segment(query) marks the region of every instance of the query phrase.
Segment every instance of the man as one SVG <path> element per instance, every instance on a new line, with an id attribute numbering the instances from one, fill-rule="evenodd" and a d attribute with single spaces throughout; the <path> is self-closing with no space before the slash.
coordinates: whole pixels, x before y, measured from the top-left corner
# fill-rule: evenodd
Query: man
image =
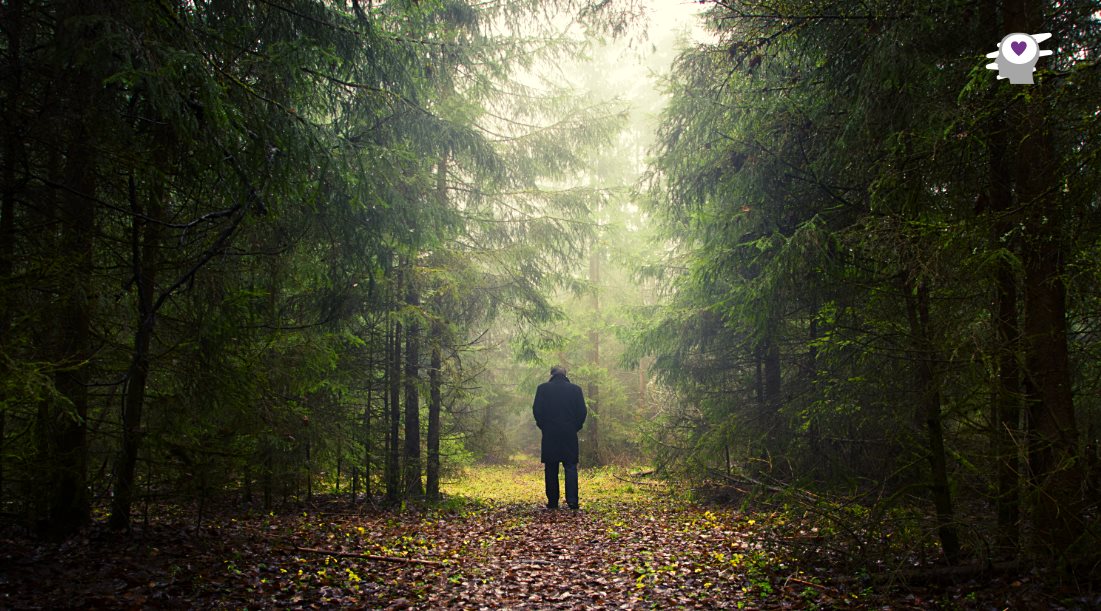
<path id="1" fill-rule="evenodd" d="M 579 508 L 577 467 L 579 452 L 577 432 L 581 430 L 587 415 L 587 411 L 581 388 L 568 380 L 565 367 L 556 365 L 550 369 L 551 376 L 550 381 L 538 385 L 533 404 L 533 414 L 537 425 L 542 432 L 541 459 L 545 466 L 545 484 L 548 508 L 557 509 L 559 500 L 558 465 L 562 463 L 565 474 L 565 493 L 568 506 L 575 510 Z"/>

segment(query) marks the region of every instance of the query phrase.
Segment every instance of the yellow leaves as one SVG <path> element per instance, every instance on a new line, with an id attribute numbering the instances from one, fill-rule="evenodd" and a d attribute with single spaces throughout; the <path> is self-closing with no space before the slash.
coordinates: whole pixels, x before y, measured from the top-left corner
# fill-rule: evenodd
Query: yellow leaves
<path id="1" fill-rule="evenodd" d="M 352 515 L 343 520 L 328 520 L 311 513 L 307 520 L 295 512 L 270 525 L 296 538 L 299 546 L 330 550 L 329 554 L 294 555 L 284 569 L 271 562 L 262 568 L 236 560 L 248 583 L 269 607 L 291 608 L 313 599 L 324 605 L 339 606 L 340 601 L 357 601 L 359 605 L 377 609 L 404 598 L 411 607 L 436 608 L 596 607 L 713 608 L 755 608 L 781 601 L 830 605 L 826 586 L 813 586 L 808 591 L 803 582 L 817 579 L 801 573 L 789 579 L 786 559 L 760 544 L 762 531 L 773 528 L 779 516 L 714 505 L 704 506 L 652 496 L 644 503 L 620 499 L 578 514 L 541 511 L 542 473 L 512 468 L 512 481 L 531 487 L 532 502 L 507 505 L 466 501 L 460 512 L 449 508 L 403 513 L 396 511 Z M 443 564 L 434 569 L 411 563 L 366 561 L 353 557 L 358 554 L 404 559 L 428 559 Z M 558 567 L 575 567 L 585 575 L 584 580 L 563 582 Z M 228 566 L 222 572 L 237 582 L 246 582 Z"/>
<path id="2" fill-rule="evenodd" d="M 443 484 L 443 492 L 448 495 L 496 503 L 524 503 L 541 504 L 546 502 L 543 487 L 543 469 L 537 458 L 532 456 L 515 456 L 513 465 L 481 465 L 463 471 L 461 477 Z M 645 502 L 667 497 L 670 492 L 661 486 L 625 486 L 621 478 L 625 469 L 621 467 L 603 467 L 599 468 L 582 468 L 579 473 L 582 502 L 588 509 L 595 509 L 606 503 L 633 501 Z"/>

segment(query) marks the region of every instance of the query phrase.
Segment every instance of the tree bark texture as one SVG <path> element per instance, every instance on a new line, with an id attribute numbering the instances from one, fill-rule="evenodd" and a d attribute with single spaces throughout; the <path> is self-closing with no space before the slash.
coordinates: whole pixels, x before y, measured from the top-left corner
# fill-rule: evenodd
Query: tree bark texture
<path id="1" fill-rule="evenodd" d="M 1022 247 L 1024 314 L 1023 334 L 1025 403 L 1028 420 L 1028 460 L 1031 480 L 1030 501 L 1034 536 L 1030 547 L 1038 556 L 1059 557 L 1084 534 L 1081 497 L 1083 477 L 1078 448 L 1078 436 L 1072 390 L 1067 331 L 1064 243 L 1067 219 L 1065 204 L 1061 202 L 1056 153 L 1049 120 L 1048 85 L 1041 76 L 1025 96 L 1017 96 L 1010 110 L 1010 149 L 1013 153 L 1013 181 L 1017 195 L 1018 222 L 1023 228 Z M 1038 0 L 1008 0 L 1004 5 L 1004 27 L 1007 32 L 1043 33 L 1045 3 Z"/>
<path id="2" fill-rule="evenodd" d="M 906 303 L 912 341 L 918 357 L 916 368 L 920 408 L 924 421 L 927 438 L 927 457 L 930 467 L 932 499 L 937 518 L 938 534 L 946 560 L 951 564 L 958 563 L 961 551 L 958 531 L 955 524 L 955 518 L 948 475 L 943 432 L 942 407 L 939 373 L 935 364 L 937 359 L 931 323 L 930 308 L 930 291 L 925 281 L 920 280 L 906 283 Z"/>
<path id="3" fill-rule="evenodd" d="M 781 398 L 781 362 L 779 346 L 774 333 L 770 332 L 765 344 L 763 352 L 764 356 L 764 382 L 765 408 L 764 421 L 770 436 L 774 435 L 777 427 L 778 415 L 782 403 Z"/>
<path id="4" fill-rule="evenodd" d="M 599 288 L 601 279 L 600 250 L 594 242 L 589 261 L 589 274 L 593 290 L 591 302 L 592 317 L 588 340 L 590 349 L 589 359 L 592 371 L 591 377 L 587 387 L 588 428 L 586 437 L 589 459 L 594 467 L 604 464 L 601 441 L 600 418 L 603 407 L 600 402 L 600 388 L 596 378 L 600 365 L 600 333 L 598 327 L 600 323 L 600 303 Z"/>
<path id="5" fill-rule="evenodd" d="M 373 493 L 371 481 L 373 453 L 372 434 L 372 409 L 374 378 L 374 364 L 373 359 L 368 369 L 367 394 L 362 416 L 363 452 L 363 488 L 365 498 L 370 499 Z M 358 481 L 358 469 L 354 474 L 354 481 Z M 353 489 L 353 499 L 356 494 Z"/>
<path id="6" fill-rule="evenodd" d="M 16 196 L 19 187 L 16 177 L 16 168 L 23 156 L 21 108 L 22 88 L 21 68 L 22 62 L 22 30 L 23 0 L 10 1 L 6 10 L 7 25 L 5 29 L 8 55 L 10 63 L 6 68 L 9 72 L 6 79 L 9 86 L 1 111 L 6 119 L 3 124 L 2 197 L 0 204 L 0 279 L 9 290 L 13 285 Z M 15 313 L 14 296 L 6 291 L 0 298 L 0 346 L 8 346 L 10 332 Z M 6 410 L 0 410 L 0 504 L 5 498 L 5 468 Z"/>
<path id="7" fill-rule="evenodd" d="M 426 495 L 431 500 L 438 500 L 440 496 L 440 448 L 442 396 L 441 390 L 442 346 L 443 334 L 440 322 L 434 322 L 432 328 L 431 351 L 431 359 L 429 373 L 429 390 L 430 394 L 428 410 L 426 484 Z"/>
<path id="8" fill-rule="evenodd" d="M 91 338 L 93 253 L 97 207 L 94 200 L 97 188 L 97 168 L 91 126 L 102 102 L 101 85 L 94 66 L 81 65 L 104 58 L 75 59 L 97 34 L 97 27 L 83 23 L 81 17 L 97 14 L 99 2 L 74 2 L 62 7 L 57 34 L 63 63 L 58 74 L 69 85 L 60 104 L 66 123 L 62 130 L 64 157 L 62 183 L 65 188 L 59 195 L 58 220 L 61 227 L 60 250 L 62 272 L 58 285 L 59 305 L 55 359 L 59 366 L 54 378 L 55 386 L 66 402 L 50 401 L 42 427 L 46 444 L 45 483 L 47 508 L 40 530 L 54 538 L 66 538 L 88 521 L 91 512 L 86 483 L 87 455 L 86 424 L 89 404 L 88 391 L 89 372 L 87 364 L 92 354 Z"/>
<path id="9" fill-rule="evenodd" d="M 162 215 L 162 191 L 158 188 L 150 188 L 148 207 L 143 207 L 135 179 L 132 175 L 129 182 L 132 214 L 131 246 L 132 266 L 138 293 L 138 309 L 132 355 L 124 390 L 122 408 L 122 433 L 121 446 L 115 469 L 114 495 L 109 524 L 114 529 L 128 529 L 130 525 L 130 513 L 134 495 L 136 466 L 141 440 L 142 416 L 150 363 L 150 346 L 155 324 L 154 296 L 161 227 L 157 221 Z"/>
<path id="10" fill-rule="evenodd" d="M 387 341 L 388 353 L 386 376 L 388 384 L 387 411 L 388 426 L 387 445 L 387 459 L 385 467 L 385 483 L 387 501 L 395 504 L 401 497 L 400 486 L 401 482 L 400 465 L 401 450 L 400 441 L 401 414 L 400 407 L 401 379 L 401 348 L 402 326 L 395 316 Z M 394 295 L 401 289 L 401 272 L 396 272 Z"/>
<path id="11" fill-rule="evenodd" d="M 442 321 L 436 319 L 431 323 L 430 342 L 431 356 L 429 372 L 429 397 L 427 435 L 426 480 L 426 495 L 431 500 L 438 500 L 440 495 L 440 422 L 442 403 L 441 387 L 442 349 L 444 330 Z M 448 159 L 446 154 L 440 157 L 436 174 L 437 199 L 441 209 L 446 207 L 448 203 L 447 181 Z M 442 315 L 439 298 L 435 298 L 434 314 L 437 317 Z"/>
<path id="12" fill-rule="evenodd" d="M 991 413 L 991 440 L 996 486 L 997 547 L 1004 553 L 1013 555 L 1019 546 L 1020 490 L 1021 477 L 1019 440 L 1023 439 L 1020 428 L 1021 399 L 1019 293 L 1019 278 L 1011 259 L 1016 253 L 1013 225 L 1008 216 L 1014 205 L 1007 148 L 1006 127 L 1004 120 L 995 120 L 990 141 L 990 171 L 989 212 L 992 218 L 991 250 L 1005 252 L 995 260 L 993 318 L 995 353 L 995 378 L 993 382 Z"/>
<path id="13" fill-rule="evenodd" d="M 414 312 L 407 324 L 404 380 L 405 400 L 404 411 L 405 415 L 404 466 L 404 490 L 407 497 L 417 498 L 425 495 L 421 477 L 421 447 L 420 410 L 418 388 L 420 381 L 419 352 L 420 326 L 417 318 L 418 314 Z M 419 309 L 419 297 L 415 276 L 415 262 L 411 260 L 407 265 L 406 279 L 407 293 L 406 300 L 407 306 L 414 310 Z"/>

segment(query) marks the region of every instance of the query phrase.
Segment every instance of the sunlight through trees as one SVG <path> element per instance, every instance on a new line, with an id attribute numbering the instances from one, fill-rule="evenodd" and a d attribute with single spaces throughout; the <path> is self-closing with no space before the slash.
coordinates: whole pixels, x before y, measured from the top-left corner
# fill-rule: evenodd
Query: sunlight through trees
<path id="1" fill-rule="evenodd" d="M 396 510 L 447 503 L 448 479 L 476 464 L 527 464 L 540 446 L 531 413 L 533 391 L 559 363 L 585 391 L 590 416 L 581 435 L 581 468 L 645 466 L 683 489 L 741 501 L 750 489 L 833 516 L 851 510 L 853 538 L 871 538 L 897 519 L 922 555 L 915 565 L 1095 567 L 1101 475 L 1101 80 L 1098 76 L 1101 17 L 1095 0 L 984 0 L 825 2 L 814 0 L 196 0 L 192 1 L 10 0 L 0 7 L 0 506 L 6 525 L 61 542 L 97 524 L 128 533 L 159 507 L 186 507 L 201 523 L 216 506 L 283 509 L 329 497 Z M 1015 85 L 986 68 L 986 54 L 1011 32 L 1052 34 L 1031 85 Z"/>

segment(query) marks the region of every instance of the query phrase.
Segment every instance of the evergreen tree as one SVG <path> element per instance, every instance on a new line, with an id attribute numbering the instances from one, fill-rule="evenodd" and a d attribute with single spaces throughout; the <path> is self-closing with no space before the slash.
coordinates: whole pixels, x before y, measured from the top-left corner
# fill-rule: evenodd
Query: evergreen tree
<path id="1" fill-rule="evenodd" d="M 1026 3 L 975 8 L 968 3 L 827 5 L 796 2 L 722 2 L 709 13 L 719 43 L 681 55 L 672 106 L 666 114 L 651 193 L 686 270 L 674 278 L 675 301 L 644 339 L 657 347 L 657 367 L 693 408 L 679 415 L 691 423 L 691 443 L 696 463 L 713 467 L 733 439 L 746 448 L 741 461 L 789 478 L 870 478 L 892 489 L 917 479 L 926 485 L 945 556 L 952 563 L 963 554 L 952 490 L 984 491 L 987 478 L 996 479 L 1004 539 L 1012 547 L 1016 487 L 1015 398 L 1022 389 L 1028 407 L 1033 499 L 1030 520 L 1044 533 L 1033 548 L 1063 553 L 1083 533 L 1078 517 L 1080 475 L 1071 387 L 1061 263 L 1070 247 L 1062 215 L 1089 215 L 1090 203 L 1054 186 L 1078 178 L 1064 163 L 1078 156 L 1074 146 L 1057 151 L 1050 136 L 1055 114 L 1042 100 L 1052 86 L 1074 100 L 1090 87 L 1071 84 L 1086 55 L 1077 47 L 1086 8 Z M 1052 31 L 1068 43 L 1063 61 L 1042 77 L 1036 95 L 1006 103 L 1016 93 L 980 65 L 968 41 L 996 39 L 993 24 L 1011 31 Z M 967 471 L 976 442 L 970 422 L 984 418 L 996 441 L 992 471 Z M 1073 119 L 1056 122 L 1073 131 L 1088 110 L 1071 104 Z M 1042 146 L 1027 161 L 1014 150 L 1025 139 Z M 1023 324 L 1018 328 L 1015 304 L 1022 303 Z"/>

